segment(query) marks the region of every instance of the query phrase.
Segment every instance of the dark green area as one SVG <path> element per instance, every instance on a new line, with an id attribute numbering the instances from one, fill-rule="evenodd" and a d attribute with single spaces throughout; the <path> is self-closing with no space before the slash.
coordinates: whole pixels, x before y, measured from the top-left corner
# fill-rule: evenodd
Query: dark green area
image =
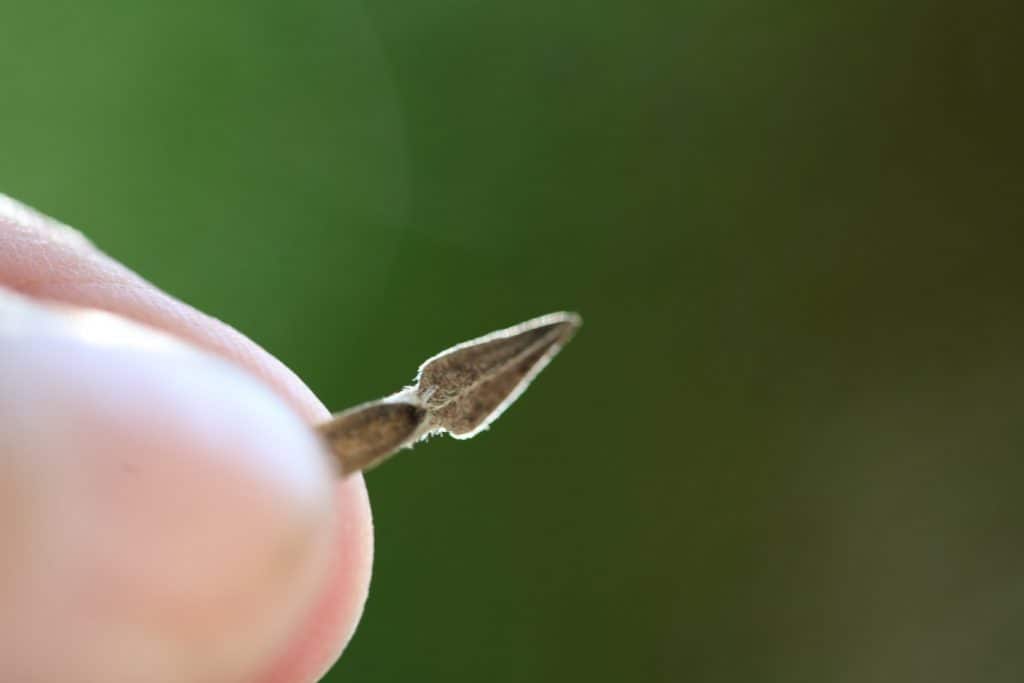
<path id="1" fill-rule="evenodd" d="M 330 681 L 571 681 L 1018 681 L 1024 664 L 1024 456 L 1024 198 L 1022 11 L 1009 2 L 520 2 L 70 2 L 5 4 L 0 23 L 0 189 L 83 229 L 96 243 L 172 293 L 238 327 L 288 363 L 334 409 L 376 397 L 409 381 L 420 360 L 452 343 L 557 308 L 577 309 L 587 321 L 579 337 L 492 430 L 469 443 L 439 440 L 368 476 L 378 533 L 375 581 L 362 626 Z"/>

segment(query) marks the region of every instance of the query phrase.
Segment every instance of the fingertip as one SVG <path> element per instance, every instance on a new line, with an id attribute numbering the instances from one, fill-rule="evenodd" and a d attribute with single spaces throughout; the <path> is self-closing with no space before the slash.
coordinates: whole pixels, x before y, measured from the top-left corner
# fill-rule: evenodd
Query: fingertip
<path id="1" fill-rule="evenodd" d="M 0 277 L 0 283 L 31 296 L 110 311 L 148 326 L 146 339 L 136 338 L 137 343 L 152 343 L 159 337 L 151 331 L 156 328 L 230 361 L 263 381 L 309 424 L 326 418 L 329 413 L 300 379 L 280 362 L 233 328 L 171 297 L 93 247 L 80 233 L 0 194 Z M 324 577 L 313 603 L 287 637 L 285 647 L 267 648 L 273 654 L 267 680 L 295 683 L 315 680 L 338 656 L 353 634 L 366 598 L 371 570 L 373 549 L 371 512 L 363 479 L 357 475 L 328 485 L 337 492 L 330 499 L 334 514 L 324 517 L 334 522 Z M 0 328 L 7 327 L 12 317 L 0 311 Z M 6 513 L 15 496 L 0 502 L 0 512 Z M 150 411 L 150 420 L 164 420 Z M 97 317 L 84 330 L 94 329 Z"/>
<path id="2" fill-rule="evenodd" d="M 58 312 L 7 294 L 0 303 L 0 448 L 15 468 L 20 497 L 4 505 L 11 538 L 21 538 L 17 559 L 4 564 L 4 602 L 20 618 L 3 620 L 1 638 L 12 653 L 0 667 L 7 680 L 154 681 L 250 681 L 319 609 L 319 596 L 326 591 L 333 602 L 328 617 L 315 622 L 334 624 L 317 642 L 346 640 L 357 620 L 366 591 L 372 547 L 368 502 L 360 479 L 347 481 L 337 490 L 319 440 L 306 424 L 260 383 L 230 365 L 155 332 L 107 314 L 63 309 Z M 50 643 L 62 640 L 56 655 Z"/>

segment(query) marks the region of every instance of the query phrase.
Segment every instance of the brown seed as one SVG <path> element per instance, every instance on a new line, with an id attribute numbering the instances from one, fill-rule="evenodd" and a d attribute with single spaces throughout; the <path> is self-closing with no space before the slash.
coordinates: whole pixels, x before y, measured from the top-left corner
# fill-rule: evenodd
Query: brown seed
<path id="1" fill-rule="evenodd" d="M 435 427 L 449 432 L 457 438 L 469 438 L 484 429 L 506 409 L 571 337 L 580 324 L 579 317 L 572 314 L 555 313 L 460 344 L 430 359 L 421 366 L 416 387 L 418 396 L 427 408 Z"/>
<path id="2" fill-rule="evenodd" d="M 523 392 L 530 382 L 569 340 L 582 323 L 578 315 L 570 313 L 553 313 L 462 343 L 431 358 L 420 367 L 416 384 L 388 398 L 346 410 L 318 428 L 341 463 L 342 474 L 371 468 L 401 448 L 412 444 L 429 433 L 448 432 L 460 439 L 470 438 L 484 429 L 495 419 Z"/>

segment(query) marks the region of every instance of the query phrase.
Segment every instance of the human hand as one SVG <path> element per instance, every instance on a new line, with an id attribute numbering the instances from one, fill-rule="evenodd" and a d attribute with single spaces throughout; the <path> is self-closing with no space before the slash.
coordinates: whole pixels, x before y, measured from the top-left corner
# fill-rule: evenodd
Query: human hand
<path id="1" fill-rule="evenodd" d="M 225 683 L 303 683 L 316 680 L 341 652 L 356 626 L 367 594 L 372 557 L 372 519 L 363 479 L 356 474 L 340 482 L 331 477 L 326 454 L 309 426 L 329 414 L 304 384 L 281 363 L 233 329 L 173 299 L 95 249 L 79 235 L 0 194 L 0 681 L 27 681 Z"/>

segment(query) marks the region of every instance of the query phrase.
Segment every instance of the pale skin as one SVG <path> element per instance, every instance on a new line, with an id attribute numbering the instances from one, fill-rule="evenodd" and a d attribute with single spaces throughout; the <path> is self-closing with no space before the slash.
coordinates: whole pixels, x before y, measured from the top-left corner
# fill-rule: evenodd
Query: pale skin
<path id="1" fill-rule="evenodd" d="M 0 680 L 33 681 L 227 683 L 305 683 L 315 681 L 335 661 L 352 636 L 367 595 L 372 563 L 372 521 L 362 476 L 334 477 L 324 445 L 310 426 L 323 422 L 330 413 L 289 369 L 239 332 L 171 297 L 92 246 L 78 234 L 0 194 Z"/>

